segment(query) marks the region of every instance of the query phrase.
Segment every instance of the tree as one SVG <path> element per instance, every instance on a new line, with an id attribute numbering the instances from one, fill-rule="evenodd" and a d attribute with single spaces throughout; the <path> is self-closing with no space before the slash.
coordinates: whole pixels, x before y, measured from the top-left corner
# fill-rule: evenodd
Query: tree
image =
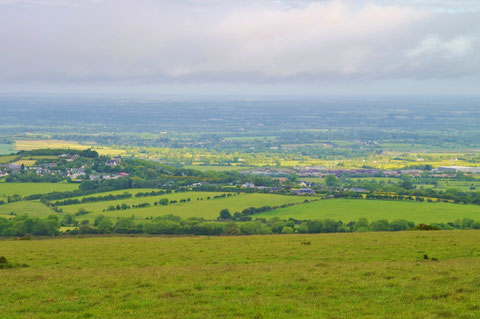
<path id="1" fill-rule="evenodd" d="M 353 226 L 354 231 L 363 231 L 367 230 L 368 232 L 369 227 L 369 223 L 367 219 L 365 218 L 360 218 Z"/>
<path id="2" fill-rule="evenodd" d="M 384 219 L 381 220 L 373 221 L 370 226 L 373 231 L 389 231 L 390 229 L 390 225 L 388 221 Z"/>
<path id="3" fill-rule="evenodd" d="M 230 212 L 227 208 L 220 210 L 220 214 L 219 219 L 222 220 L 231 220 L 232 218 L 232 216 Z"/>
<path id="4" fill-rule="evenodd" d="M 274 233 L 281 233 L 283 229 L 285 226 L 285 222 L 282 221 L 278 221 L 274 223 L 271 228 Z"/>
<path id="5" fill-rule="evenodd" d="M 326 176 L 325 181 L 326 185 L 330 187 L 335 186 L 337 184 L 337 180 L 338 180 L 336 176 L 331 174 Z"/>
<path id="6" fill-rule="evenodd" d="M 407 230 L 414 227 L 414 226 L 410 225 L 408 221 L 400 219 L 398 219 L 391 222 L 390 225 L 392 231 L 398 231 Z"/>
<path id="7" fill-rule="evenodd" d="M 292 228 L 288 226 L 284 226 L 282 229 L 281 233 L 284 234 L 292 234 L 293 232 L 293 228 Z"/>
<path id="8" fill-rule="evenodd" d="M 111 232 L 112 228 L 113 228 L 113 224 L 110 219 L 107 218 L 103 218 L 98 224 L 97 228 L 100 233 L 107 233 Z"/>
<path id="9" fill-rule="evenodd" d="M 225 235 L 240 235 L 242 234 L 236 223 L 232 222 L 231 222 L 227 224 L 223 233 Z"/>
<path id="10" fill-rule="evenodd" d="M 70 214 L 66 214 L 63 218 L 62 223 L 64 226 L 69 226 L 75 224 L 75 222 L 74 215 L 69 213 Z"/>
<path id="11" fill-rule="evenodd" d="M 408 190 L 413 189 L 413 185 L 411 181 L 407 180 L 404 180 L 404 181 L 400 183 L 400 187 L 401 187 Z"/>

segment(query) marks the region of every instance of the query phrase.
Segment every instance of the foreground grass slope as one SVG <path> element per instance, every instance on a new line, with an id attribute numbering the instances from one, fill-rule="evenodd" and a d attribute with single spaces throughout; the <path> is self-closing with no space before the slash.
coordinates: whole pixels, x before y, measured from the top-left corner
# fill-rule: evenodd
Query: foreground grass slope
<path id="1" fill-rule="evenodd" d="M 142 238 L 121 237 L 43 240 L 35 241 L 0 241 L 0 253 L 13 263 L 28 264 L 28 268 L 0 269 L 0 313 L 6 318 L 246 318 L 350 318 L 354 317 L 439 318 L 479 318 L 480 311 L 480 231 L 446 231 L 439 232 L 363 233 L 307 235 L 225 237 Z"/>
<path id="2" fill-rule="evenodd" d="M 256 215 L 258 217 L 268 218 L 278 217 L 282 219 L 294 218 L 301 220 L 330 218 L 347 222 L 364 218 L 371 220 L 385 219 L 391 221 L 397 219 L 404 219 L 420 223 L 442 223 L 454 221 L 458 219 L 469 218 L 475 220 L 480 220 L 480 206 L 476 205 L 467 205 L 444 203 L 412 202 L 369 200 L 333 199 L 313 202 L 291 207 L 282 208 Z"/>

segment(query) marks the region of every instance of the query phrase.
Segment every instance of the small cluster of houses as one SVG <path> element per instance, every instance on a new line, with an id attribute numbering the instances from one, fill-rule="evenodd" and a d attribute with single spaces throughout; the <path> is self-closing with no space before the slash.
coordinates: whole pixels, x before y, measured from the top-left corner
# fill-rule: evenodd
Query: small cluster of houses
<path id="1" fill-rule="evenodd" d="M 84 165 L 78 168 L 71 168 L 65 171 L 63 170 L 57 169 L 57 162 L 51 162 L 49 163 L 43 163 L 32 166 L 23 166 L 16 163 L 0 164 L 0 177 L 18 174 L 22 169 L 29 172 L 32 172 L 41 176 L 51 175 L 56 176 L 60 176 L 71 179 L 75 181 L 83 181 L 88 176 L 88 180 L 112 179 L 116 179 L 128 176 L 130 175 L 125 172 L 120 172 L 116 174 L 110 174 L 98 172 L 92 173 L 88 175 L 85 171 L 88 167 Z M 112 167 L 120 165 L 122 161 L 122 157 L 118 156 L 107 160 L 105 164 Z M 78 159 L 80 155 L 74 154 L 62 154 L 58 157 L 68 162 L 72 162 Z"/>
<path id="2" fill-rule="evenodd" d="M 103 180 L 110 179 L 116 179 L 129 176 L 129 174 L 125 172 L 120 172 L 117 174 L 98 174 L 100 173 L 90 174 L 88 177 L 90 181 L 98 180 L 105 179 Z M 84 180 L 87 175 L 85 172 L 86 167 L 83 167 L 79 168 L 74 168 L 70 169 L 67 173 L 67 177 L 71 179 L 76 181 L 80 181 Z"/>
<path id="3" fill-rule="evenodd" d="M 254 183 L 248 182 L 247 183 L 241 184 L 241 188 L 250 189 L 254 189 L 266 191 L 273 192 L 281 191 L 284 188 L 282 187 L 274 187 L 260 186 L 256 186 Z"/>

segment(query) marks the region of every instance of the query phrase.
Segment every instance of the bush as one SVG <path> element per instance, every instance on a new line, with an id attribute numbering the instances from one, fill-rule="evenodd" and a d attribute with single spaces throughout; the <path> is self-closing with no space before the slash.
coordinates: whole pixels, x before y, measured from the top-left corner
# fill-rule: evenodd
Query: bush
<path id="1" fill-rule="evenodd" d="M 284 226 L 281 231 L 282 234 L 292 234 L 294 232 L 292 227 L 286 226 Z"/>

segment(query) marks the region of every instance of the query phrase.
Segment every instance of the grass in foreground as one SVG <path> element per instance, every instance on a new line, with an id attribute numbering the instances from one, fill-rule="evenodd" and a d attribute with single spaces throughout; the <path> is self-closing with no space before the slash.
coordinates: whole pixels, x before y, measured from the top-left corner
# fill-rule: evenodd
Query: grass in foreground
<path id="1" fill-rule="evenodd" d="M 142 238 L 121 237 L 22 241 L 0 241 L 0 251 L 11 263 L 28 264 L 29 268 L 0 269 L 0 313 L 6 318 L 291 318 L 350 318 L 354 317 L 427 318 L 479 318 L 480 312 L 480 231 L 441 231 L 435 232 L 368 233 L 306 235 L 224 237 Z"/>
<path id="2" fill-rule="evenodd" d="M 347 222 L 362 218 L 366 218 L 371 221 L 375 220 L 384 219 L 391 221 L 397 219 L 404 219 L 420 223 L 439 223 L 452 222 L 458 219 L 469 218 L 476 220 L 480 220 L 480 205 L 467 205 L 444 203 L 412 202 L 394 201 L 366 200 L 340 199 L 332 199 L 330 200 L 323 200 L 275 210 L 257 215 L 255 217 L 271 218 L 276 217 L 283 219 L 293 218 L 301 220 L 330 218 Z"/>

